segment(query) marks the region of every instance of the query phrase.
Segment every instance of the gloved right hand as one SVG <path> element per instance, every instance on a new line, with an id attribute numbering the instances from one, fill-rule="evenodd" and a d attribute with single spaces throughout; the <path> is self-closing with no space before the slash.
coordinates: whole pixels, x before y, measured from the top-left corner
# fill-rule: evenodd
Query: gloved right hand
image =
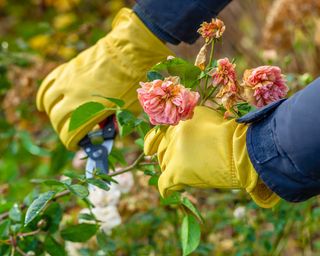
<path id="1" fill-rule="evenodd" d="M 59 135 L 60 139 L 69 150 L 76 150 L 78 147 L 78 142 L 97 124 L 105 119 L 112 112 L 106 111 L 101 113 L 83 126 L 71 132 L 68 131 L 70 116 L 73 110 L 84 103 L 91 101 L 101 102 L 108 107 L 112 107 L 112 103 L 92 95 L 98 95 L 122 99 L 127 103 L 125 107 L 134 112 L 140 111 L 140 106 L 138 103 L 136 90 L 139 85 L 139 81 L 145 80 L 146 73 L 150 67 L 169 56 L 173 54 L 143 23 L 136 15 L 133 11 L 124 8 L 118 14 L 113 22 L 112 31 L 95 45 L 80 54 L 69 62 L 58 67 L 45 78 L 37 94 L 37 106 L 40 111 L 45 111 L 48 115 L 55 130 Z"/>
<path id="2" fill-rule="evenodd" d="M 250 161 L 246 146 L 246 134 L 248 127 L 243 124 L 238 124 L 233 120 L 225 120 L 220 113 L 207 107 L 199 106 L 195 108 L 193 119 L 182 121 L 176 126 L 169 126 L 166 130 L 153 128 L 145 137 L 145 154 L 150 155 L 157 154 L 162 173 L 159 178 L 158 185 L 161 195 L 165 197 L 174 191 L 180 190 L 187 186 L 203 188 L 245 189 L 259 206 L 266 208 L 272 207 L 279 202 L 279 197 L 273 192 L 259 179 L 258 175 Z"/>

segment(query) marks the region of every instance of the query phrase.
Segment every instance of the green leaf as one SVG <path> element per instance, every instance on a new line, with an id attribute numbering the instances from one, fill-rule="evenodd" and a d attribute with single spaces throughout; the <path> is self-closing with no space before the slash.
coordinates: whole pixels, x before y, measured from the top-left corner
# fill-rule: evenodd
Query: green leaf
<path id="1" fill-rule="evenodd" d="M 136 119 L 137 119 L 130 111 L 126 110 L 120 110 L 116 112 L 116 116 L 118 124 L 120 136 L 125 136 L 132 132 L 134 128 L 136 125 Z"/>
<path id="2" fill-rule="evenodd" d="M 26 213 L 25 220 L 24 222 L 25 226 L 29 224 L 33 219 L 37 217 L 51 199 L 52 199 L 56 192 L 52 191 L 50 191 L 39 195 L 39 197 L 32 202 L 28 209 Z"/>
<path id="3" fill-rule="evenodd" d="M 96 221 L 97 221 L 96 217 L 94 215 L 85 213 L 81 213 L 78 215 L 78 219 L 81 220 Z"/>
<path id="4" fill-rule="evenodd" d="M 125 102 L 123 100 L 115 98 L 110 97 L 106 97 L 99 95 L 92 95 L 94 96 L 102 98 L 107 100 L 115 104 L 119 107 L 123 107 L 125 104 Z"/>
<path id="5" fill-rule="evenodd" d="M 153 177 L 152 175 L 148 182 L 148 185 L 153 186 L 157 186 L 158 184 L 159 176 L 155 175 Z"/>
<path id="6" fill-rule="evenodd" d="M 20 222 L 21 220 L 21 211 L 18 205 L 19 204 L 14 204 L 12 208 L 10 209 L 9 214 L 9 218 L 14 221 L 16 222 Z"/>
<path id="7" fill-rule="evenodd" d="M 88 196 L 89 195 L 89 191 L 88 190 L 85 186 L 78 184 L 74 184 L 66 187 L 71 191 L 69 192 L 71 192 L 76 195 L 80 197 L 80 198 L 84 198 Z"/>
<path id="8" fill-rule="evenodd" d="M 63 246 L 56 241 L 53 237 L 49 236 L 47 236 L 45 240 L 44 245 L 46 252 L 47 252 L 52 256 L 62 256 L 67 255 L 65 250 Z"/>
<path id="9" fill-rule="evenodd" d="M 165 198 L 161 198 L 161 204 L 164 205 L 176 205 L 181 203 L 181 194 L 178 192 L 173 192 L 171 195 Z"/>
<path id="10" fill-rule="evenodd" d="M 164 80 L 164 78 L 159 72 L 152 70 L 148 72 L 147 71 L 147 75 L 148 81 L 153 81 L 158 79 L 160 80 Z"/>
<path id="11" fill-rule="evenodd" d="M 88 102 L 81 105 L 72 112 L 69 127 L 69 131 L 75 130 L 76 129 L 80 127 L 86 123 L 91 119 L 94 117 L 107 109 L 103 104 L 96 102 Z"/>
<path id="12" fill-rule="evenodd" d="M 63 172 L 63 175 L 68 177 L 72 179 L 84 180 L 85 179 L 85 175 L 75 173 L 74 171 L 67 171 Z"/>
<path id="13" fill-rule="evenodd" d="M 107 182 L 112 182 L 118 184 L 117 180 L 114 179 L 110 176 L 106 174 L 102 173 L 98 173 L 96 176 Z"/>
<path id="14" fill-rule="evenodd" d="M 101 230 L 98 234 L 97 232 L 97 241 L 100 248 L 106 253 L 114 252 L 116 249 L 116 245 L 114 241 L 110 239 L 112 238 L 108 236 L 102 231 Z"/>
<path id="15" fill-rule="evenodd" d="M 87 180 L 88 183 L 100 188 L 106 191 L 109 191 L 110 189 L 106 182 L 100 179 L 90 178 L 88 179 Z"/>
<path id="16" fill-rule="evenodd" d="M 193 215 L 186 215 L 183 219 L 182 225 L 181 228 L 181 241 L 183 253 L 183 256 L 188 255 L 194 251 L 198 246 L 200 242 L 200 237 L 201 233 L 200 230 L 200 226 L 196 219 Z"/>
<path id="17" fill-rule="evenodd" d="M 256 108 L 250 105 L 249 103 L 244 102 L 242 103 L 238 103 L 237 106 L 238 112 L 240 117 L 245 115 L 249 113 L 250 112 L 254 111 Z"/>
<path id="18" fill-rule="evenodd" d="M 151 128 L 150 124 L 148 122 L 142 121 L 141 121 L 137 127 L 137 130 L 141 138 L 144 138 L 147 133 L 148 133 Z"/>
<path id="19" fill-rule="evenodd" d="M 56 232 L 59 228 L 60 223 L 62 219 L 63 211 L 59 203 L 55 202 L 54 202 L 50 204 L 44 212 L 43 215 L 47 223 L 45 230 L 52 234 Z"/>
<path id="20" fill-rule="evenodd" d="M 192 203 L 188 198 L 184 197 L 183 197 L 181 201 L 182 205 L 186 207 L 200 222 L 203 222 L 203 219 L 200 212 L 199 211 Z"/>
<path id="21" fill-rule="evenodd" d="M 88 240 L 94 235 L 95 235 L 98 230 L 99 226 L 100 225 L 81 223 L 83 224 L 73 225 L 68 227 L 62 230 L 61 233 L 62 238 L 65 240 L 76 242 L 84 242 Z"/>
<path id="22" fill-rule="evenodd" d="M 162 72 L 167 72 L 169 75 L 174 76 L 179 76 L 183 85 L 188 88 L 192 88 L 196 86 L 199 82 L 198 78 L 201 73 L 201 70 L 197 67 L 190 63 L 180 58 L 174 58 L 162 62 L 156 65 L 152 68 L 153 71 Z"/>
<path id="23" fill-rule="evenodd" d="M 8 219 L 0 223 L 0 238 L 7 237 L 9 236 L 10 220 Z"/>
<path id="24" fill-rule="evenodd" d="M 106 97 L 104 98 L 110 101 L 117 105 L 117 106 L 122 107 L 125 105 L 125 102 L 122 100 L 114 98 L 108 97 Z"/>

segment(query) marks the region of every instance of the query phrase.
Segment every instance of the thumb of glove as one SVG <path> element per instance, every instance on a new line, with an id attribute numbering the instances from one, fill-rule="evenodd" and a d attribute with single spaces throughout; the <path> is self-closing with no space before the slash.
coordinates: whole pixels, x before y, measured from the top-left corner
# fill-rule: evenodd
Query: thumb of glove
<path id="1" fill-rule="evenodd" d="M 153 128 L 147 133 L 144 139 L 144 151 L 145 155 L 150 156 L 155 154 L 156 153 L 157 153 L 159 145 L 163 138 L 165 133 L 159 129 L 155 128 Z"/>

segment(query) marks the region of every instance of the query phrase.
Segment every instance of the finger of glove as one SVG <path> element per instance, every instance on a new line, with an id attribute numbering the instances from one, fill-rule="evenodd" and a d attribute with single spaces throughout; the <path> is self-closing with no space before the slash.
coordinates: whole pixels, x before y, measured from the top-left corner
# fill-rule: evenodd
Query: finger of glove
<path id="1" fill-rule="evenodd" d="M 168 171 L 163 171 L 159 178 L 158 183 L 158 188 L 161 195 L 164 198 L 168 196 L 172 193 L 176 191 L 179 191 L 184 189 L 185 185 L 181 184 L 174 180 L 174 177 L 170 174 L 173 173 L 167 170 Z"/>
<path id="2" fill-rule="evenodd" d="M 37 107 L 39 110 L 40 111 L 44 111 L 45 109 L 45 105 L 47 105 L 47 103 L 44 98 L 48 90 L 53 87 L 55 82 L 56 78 L 60 76 L 64 69 L 65 65 L 64 63 L 63 65 L 61 65 L 55 69 L 45 78 L 41 84 L 37 94 L 36 103 Z"/>
<path id="3" fill-rule="evenodd" d="M 157 153 L 159 145 L 162 140 L 164 136 L 164 133 L 159 129 L 153 128 L 153 129 L 149 131 L 146 135 L 144 139 L 144 153 L 149 156 L 153 155 L 156 153 Z"/>

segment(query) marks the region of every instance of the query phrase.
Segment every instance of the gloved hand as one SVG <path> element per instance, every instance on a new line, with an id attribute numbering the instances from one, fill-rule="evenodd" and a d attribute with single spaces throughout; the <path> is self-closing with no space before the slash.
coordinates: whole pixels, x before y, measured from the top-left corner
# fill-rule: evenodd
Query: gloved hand
<path id="1" fill-rule="evenodd" d="M 173 54 L 157 37 L 153 35 L 137 16 L 135 13 L 128 9 L 122 9 L 118 14 L 113 22 L 112 31 L 95 45 L 80 54 L 69 62 L 58 67 L 45 78 L 37 94 L 37 106 L 40 111 L 45 111 L 49 116 L 55 130 L 66 147 L 70 150 L 76 150 L 78 147 L 78 142 L 98 123 L 105 119 L 111 112 L 107 110 L 91 120 L 82 127 L 70 132 L 68 130 L 71 112 L 82 104 L 91 101 L 101 102 L 108 107 L 112 107 L 112 103 L 92 95 L 101 95 L 107 97 L 120 98 L 126 102 L 126 107 L 136 113 L 140 108 L 137 99 L 136 90 L 139 86 L 138 82 L 144 80 L 148 69 L 153 65 Z"/>
<path id="2" fill-rule="evenodd" d="M 167 196 L 170 192 L 183 189 L 186 185 L 201 188 L 219 188 L 236 189 L 243 188 L 249 193 L 254 201 L 260 206 L 266 208 L 272 207 L 279 202 L 279 197 L 268 188 L 259 178 L 251 163 L 247 152 L 246 143 L 246 136 L 247 126 L 242 124 L 238 124 L 233 120 L 224 120 L 221 114 L 207 107 L 200 106 L 195 109 L 194 117 L 190 120 L 182 121 L 176 126 L 169 126 L 165 131 L 160 129 L 153 129 L 145 136 L 145 155 L 152 155 L 157 153 L 158 160 L 162 171 L 158 183 L 159 190 L 162 196 Z"/>

